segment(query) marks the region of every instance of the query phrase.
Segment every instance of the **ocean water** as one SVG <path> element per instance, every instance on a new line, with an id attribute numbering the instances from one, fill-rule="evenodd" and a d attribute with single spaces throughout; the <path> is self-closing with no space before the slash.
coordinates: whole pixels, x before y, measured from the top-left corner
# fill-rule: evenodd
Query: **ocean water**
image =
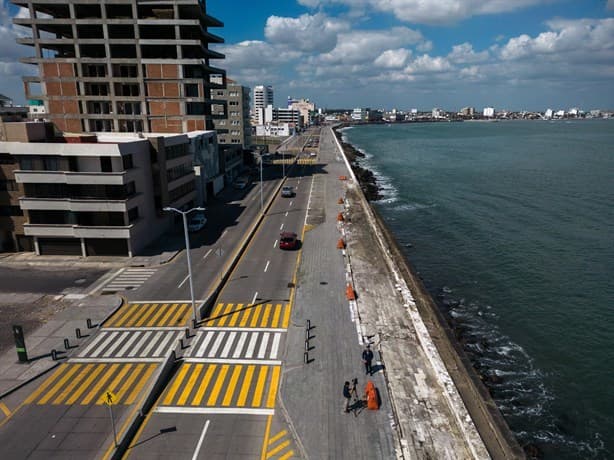
<path id="1" fill-rule="evenodd" d="M 580 120 L 576 121 L 526 121 L 404 124 L 360 126 L 343 130 L 345 139 L 367 155 L 361 163 L 375 173 L 385 197 L 375 205 L 427 286 L 454 325 L 476 369 L 489 380 L 489 390 L 522 446 L 537 446 L 545 459 L 614 459 L 614 120 Z"/>

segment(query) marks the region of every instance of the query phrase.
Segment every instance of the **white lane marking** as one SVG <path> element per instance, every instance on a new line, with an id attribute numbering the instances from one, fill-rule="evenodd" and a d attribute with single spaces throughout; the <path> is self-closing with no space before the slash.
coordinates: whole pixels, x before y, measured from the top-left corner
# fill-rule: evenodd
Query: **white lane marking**
<path id="1" fill-rule="evenodd" d="M 171 331 L 184 331 L 186 327 L 172 327 L 160 326 L 158 327 L 114 327 L 104 328 L 104 331 L 144 331 L 154 331 L 158 330 Z M 191 301 L 186 301 L 184 303 L 188 303 Z"/>
<path id="2" fill-rule="evenodd" d="M 288 212 L 286 212 L 285 215 L 286 218 L 288 216 Z"/>
<path id="3" fill-rule="evenodd" d="M 180 287 L 188 280 L 189 276 L 189 273 L 184 279 L 178 286 L 178 288 L 182 288 Z"/>
<path id="4" fill-rule="evenodd" d="M 106 337 L 106 334 L 100 334 L 78 355 L 80 356 L 84 356 L 88 354 L 90 350 L 97 346 L 100 341 L 105 337 Z"/>
<path id="5" fill-rule="evenodd" d="M 240 357 L 246 340 L 249 333 L 245 332 L 241 332 L 241 334 L 239 340 L 237 344 L 237 347 L 234 352 L 232 357 L 236 359 Z"/>
<path id="6" fill-rule="evenodd" d="M 218 332 L 223 331 L 229 331 L 244 332 L 242 331 L 251 332 L 268 332 L 275 333 L 279 332 L 284 333 L 288 331 L 283 328 L 261 328 L 257 327 L 253 328 L 245 327 L 225 327 L 212 326 L 208 327 L 202 327 L 198 329 L 203 332 L 208 331 Z"/>
<path id="7" fill-rule="evenodd" d="M 220 239 L 224 237 L 228 231 L 229 230 L 226 230 L 221 234 Z"/>
<path id="8" fill-rule="evenodd" d="M 207 419 L 196 447 L 193 455 L 192 460 L 196 460 L 198 457 L 203 442 L 210 423 L 211 422 Z"/>
<path id="9" fill-rule="evenodd" d="M 92 357 L 97 357 L 113 340 L 118 334 L 118 332 L 114 332 L 108 335 L 106 339 L 103 343 L 102 343 L 100 347 L 91 354 Z"/>
<path id="10" fill-rule="evenodd" d="M 281 360 L 270 360 L 262 359 L 264 360 L 250 359 L 240 359 L 218 358 L 195 358 L 192 357 L 188 358 L 184 358 L 183 363 L 195 363 L 218 364 L 235 364 L 248 365 L 252 364 L 263 365 L 275 366 L 283 364 Z M 164 358 L 159 358 L 160 360 Z"/>
<path id="11" fill-rule="evenodd" d="M 307 208 L 305 215 L 304 225 L 307 225 L 307 221 L 309 214 L 310 206 L 312 195 L 314 183 L 313 177 L 312 175 L 311 185 L 308 199 Z"/>
<path id="12" fill-rule="evenodd" d="M 235 336 L 238 334 L 235 332 L 230 332 L 228 338 L 228 339 L 220 355 L 223 358 L 227 358 L 234 342 Z"/>
<path id="13" fill-rule="evenodd" d="M 156 349 L 154 353 L 154 356 L 158 356 L 162 355 L 162 353 L 166 348 L 168 346 L 168 342 L 172 340 L 170 339 L 176 338 L 176 334 L 167 334 L 167 335 Z"/>
<path id="14" fill-rule="evenodd" d="M 289 204 L 289 206 L 292 206 L 293 202 L 294 201 L 290 201 Z"/>
<path id="15" fill-rule="evenodd" d="M 207 331 L 205 335 L 205 337 L 198 350 L 195 354 L 197 356 L 204 356 L 204 353 L 209 343 L 212 339 L 215 334 L 211 331 Z"/>
<path id="16" fill-rule="evenodd" d="M 211 250 L 210 248 L 204 256 L 203 259 L 204 259 L 212 252 L 212 248 Z"/>
<path id="17" fill-rule="evenodd" d="M 253 334 L 250 339 L 250 340 L 246 353 L 246 358 L 252 358 L 256 343 L 258 336 L 258 334 Z"/>
<path id="18" fill-rule="evenodd" d="M 126 334 L 122 334 L 115 342 L 115 343 L 110 346 L 102 355 L 102 357 L 110 357 L 118 347 L 122 344 L 122 340 L 126 337 Z"/>
<path id="19" fill-rule="evenodd" d="M 282 223 L 280 227 L 280 231 L 283 230 L 284 224 Z"/>
<path id="20" fill-rule="evenodd" d="M 270 334 L 268 333 L 264 333 L 263 336 L 259 349 L 257 357 L 262 360 L 265 356 L 266 350 L 268 343 Z"/>
<path id="21" fill-rule="evenodd" d="M 143 336 L 139 341 L 139 342 L 138 346 L 134 346 L 127 356 L 129 357 L 133 357 L 137 355 L 138 350 L 141 345 L 140 346 L 141 341 L 145 340 L 145 341 L 149 339 L 149 338 L 153 332 L 154 331 L 147 331 Z"/>
<path id="22" fill-rule="evenodd" d="M 221 332 L 216 339 L 209 353 L 209 357 L 214 357 L 216 354 L 224 338 L 225 334 L 225 332 Z"/>
<path id="23" fill-rule="evenodd" d="M 148 355 L 156 344 L 159 342 L 164 333 L 163 331 L 157 331 L 154 336 L 147 346 L 144 348 L 141 354 L 144 355 Z"/>
<path id="24" fill-rule="evenodd" d="M 275 240 L 274 245 L 273 247 L 276 248 L 278 241 L 279 240 Z"/>
<path id="25" fill-rule="evenodd" d="M 255 303 L 258 293 L 257 291 L 256 291 L 252 300 L 251 304 L 253 305 Z"/>
<path id="26" fill-rule="evenodd" d="M 233 408 L 211 408 L 189 407 L 183 407 L 161 406 L 154 409 L 154 411 L 158 413 L 181 414 L 235 414 L 270 415 L 274 415 L 274 409 L 255 409 L 245 408 L 241 409 Z"/>
<path id="27" fill-rule="evenodd" d="M 264 269 L 264 272 L 267 272 L 270 262 L 271 261 L 267 261 L 266 265 Z"/>
<path id="28" fill-rule="evenodd" d="M 271 358 L 276 359 L 277 357 L 280 341 L 281 337 L 281 333 L 279 333 L 274 334 L 274 335 L 270 356 Z"/>
<path id="29" fill-rule="evenodd" d="M 142 331 L 137 331 L 136 333 L 132 335 L 120 350 L 118 353 L 119 356 L 124 356 L 132 344 L 134 342 L 142 335 Z"/>
<path id="30" fill-rule="evenodd" d="M 154 358 L 146 358 L 142 357 L 132 358 L 93 358 L 81 357 L 79 358 L 71 358 L 66 362 L 73 363 L 156 363 L 163 362 L 165 358 L 164 357 Z"/>

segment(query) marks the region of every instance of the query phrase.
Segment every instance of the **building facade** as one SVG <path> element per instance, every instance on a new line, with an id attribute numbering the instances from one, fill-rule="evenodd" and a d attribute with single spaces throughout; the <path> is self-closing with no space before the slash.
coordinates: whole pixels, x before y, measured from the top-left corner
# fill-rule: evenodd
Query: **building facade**
<path id="1" fill-rule="evenodd" d="M 265 123 L 265 110 L 267 106 L 274 106 L 274 97 L 273 86 L 268 86 L 260 85 L 253 88 L 253 98 L 254 120 L 257 125 L 261 125 Z"/>
<path id="2" fill-rule="evenodd" d="M 302 118 L 302 122 L 303 126 L 308 126 L 312 124 L 312 118 L 316 108 L 315 104 L 309 101 L 309 99 L 299 99 L 299 100 L 289 97 L 287 105 L 288 109 L 298 110 Z"/>
<path id="3" fill-rule="evenodd" d="M 10 0 L 14 4 L 28 9 L 29 17 L 16 17 L 14 23 L 31 29 L 31 36 L 19 38 L 17 42 L 33 47 L 34 55 L 21 61 L 38 66 L 38 76 L 24 78 L 26 99 L 43 101 L 47 118 L 62 132 L 138 132 L 179 133 L 214 128 L 211 119 L 211 89 L 224 86 L 211 82 L 211 75 L 225 75 L 225 71 L 211 65 L 211 60 L 224 59 L 223 55 L 209 49 L 209 43 L 223 43 L 223 39 L 209 32 L 210 27 L 222 27 L 223 23 L 207 14 L 205 0 L 161 0 L 153 1 L 125 0 L 101 0 L 97 1 L 67 0 L 42 1 L 30 0 Z"/>
<path id="4" fill-rule="evenodd" d="M 225 101 L 227 106 L 226 117 L 222 119 L 223 113 L 223 108 L 217 106 L 213 106 L 214 126 L 218 134 L 218 140 L 220 144 L 240 145 L 244 149 L 248 148 L 252 145 L 251 136 L 250 107 L 250 89 L 228 79 L 226 89 L 219 89 L 213 90 L 216 99 L 221 99 Z"/>
<path id="5" fill-rule="evenodd" d="M 197 150 L 202 155 L 210 171 L 218 167 L 216 150 L 208 146 L 216 143 L 214 131 L 193 132 L 185 134 L 162 134 L 138 135 L 128 134 L 56 135 L 50 123 L 29 122 L 25 123 L 7 123 L 8 141 L 0 142 L 0 159 L 6 179 L 0 185 L 0 205 L 5 215 L 0 217 L 5 250 L 34 250 L 37 254 L 102 255 L 133 256 L 173 226 L 174 216 L 162 211 L 167 206 L 181 209 L 202 205 L 209 181 L 205 179 L 200 184 L 195 180 L 194 161 Z"/>

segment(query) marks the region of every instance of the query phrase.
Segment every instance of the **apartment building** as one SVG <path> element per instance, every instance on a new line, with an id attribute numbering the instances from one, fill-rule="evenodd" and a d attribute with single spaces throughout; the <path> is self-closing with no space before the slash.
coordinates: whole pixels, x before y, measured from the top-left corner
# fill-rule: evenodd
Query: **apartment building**
<path id="1" fill-rule="evenodd" d="M 45 117 L 63 132 L 136 132 L 175 133 L 213 129 L 210 104 L 218 102 L 211 98 L 211 90 L 225 85 L 211 82 L 211 75 L 219 75 L 225 81 L 225 70 L 211 66 L 211 60 L 223 59 L 224 55 L 209 49 L 209 43 L 223 43 L 223 39 L 211 33 L 208 28 L 222 27 L 223 23 L 207 14 L 205 0 L 158 0 L 152 1 L 130 0 L 10 0 L 14 4 L 27 9 L 30 17 L 16 17 L 14 23 L 31 29 L 31 36 L 19 38 L 18 43 L 33 47 L 34 55 L 21 61 L 38 66 L 38 76 L 23 78 L 27 99 L 44 101 Z"/>
<path id="2" fill-rule="evenodd" d="M 312 117 L 316 109 L 315 104 L 308 99 L 295 99 L 291 97 L 288 97 L 287 104 L 288 109 L 298 110 L 302 119 L 303 126 L 309 126 L 312 122 Z"/>
<path id="3" fill-rule="evenodd" d="M 220 144 L 240 145 L 242 148 L 246 149 L 250 147 L 252 142 L 251 137 L 250 108 L 250 89 L 231 80 L 227 79 L 226 89 L 219 89 L 213 90 L 214 98 L 224 100 L 227 105 L 227 116 L 223 118 L 222 108 L 217 106 L 213 106 L 212 111 L 214 117 L 214 127 L 218 134 L 218 140 Z"/>
<path id="4" fill-rule="evenodd" d="M 129 134 L 113 133 L 56 135 L 50 122 L 5 123 L 8 141 L 0 142 L 0 208 L 1 240 L 5 250 L 34 250 L 38 255 L 63 254 L 87 256 L 96 255 L 110 255 L 133 256 L 172 227 L 175 216 L 162 211 L 165 206 L 180 208 L 198 206 L 220 173 L 215 131 L 202 131 L 183 134 Z M 196 156 L 202 159 L 211 175 L 195 181 L 194 164 Z"/>
<path id="5" fill-rule="evenodd" d="M 259 86 L 254 87 L 253 94 L 253 98 L 254 120 L 255 124 L 260 125 L 265 124 L 265 110 L 267 106 L 274 106 L 274 96 L 273 87 L 271 86 L 257 85 Z"/>

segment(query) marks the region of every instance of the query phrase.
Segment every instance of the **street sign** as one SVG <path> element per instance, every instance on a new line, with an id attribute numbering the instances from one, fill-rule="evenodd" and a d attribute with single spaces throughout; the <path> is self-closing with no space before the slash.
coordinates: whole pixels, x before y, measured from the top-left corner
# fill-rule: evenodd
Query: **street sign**
<path id="1" fill-rule="evenodd" d="M 110 406 L 113 405 L 117 404 L 117 399 L 116 395 L 112 392 L 107 390 L 103 396 L 105 405 L 106 404 Z"/>

